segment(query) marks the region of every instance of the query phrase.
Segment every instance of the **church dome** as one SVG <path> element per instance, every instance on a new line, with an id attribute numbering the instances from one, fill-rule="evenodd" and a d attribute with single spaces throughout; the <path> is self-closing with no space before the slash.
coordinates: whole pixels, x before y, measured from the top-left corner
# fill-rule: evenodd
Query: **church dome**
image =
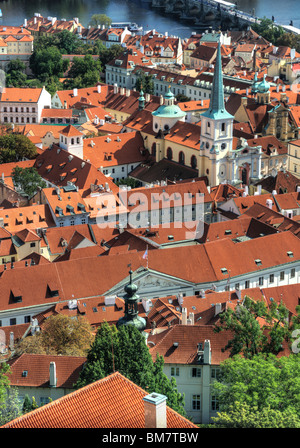
<path id="1" fill-rule="evenodd" d="M 168 91 L 164 96 L 164 104 L 159 107 L 156 111 L 152 112 L 152 115 L 157 117 L 166 118 L 178 118 L 178 119 L 182 118 L 186 116 L 186 112 L 182 111 L 179 106 L 174 104 L 174 99 L 175 99 L 174 95 L 171 91 L 170 86 Z"/>

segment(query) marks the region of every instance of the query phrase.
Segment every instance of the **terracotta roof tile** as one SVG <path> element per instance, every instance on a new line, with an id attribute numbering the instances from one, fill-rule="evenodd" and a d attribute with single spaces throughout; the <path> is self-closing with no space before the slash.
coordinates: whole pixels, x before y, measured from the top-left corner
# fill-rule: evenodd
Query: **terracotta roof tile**
<path id="1" fill-rule="evenodd" d="M 118 372 L 116 372 L 105 378 L 97 381 L 48 404 L 12 421 L 3 426 L 7 428 L 145 428 L 144 406 L 143 399 L 147 394 L 144 390 L 137 386 Z M 167 407 L 167 428 L 196 428 L 198 427 L 174 411 Z"/>
<path id="2" fill-rule="evenodd" d="M 19 387 L 49 387 L 49 370 L 50 362 L 55 362 L 57 375 L 57 388 L 73 388 L 74 383 L 77 381 L 81 370 L 86 359 L 85 357 L 67 356 L 60 356 L 33 354 L 24 353 L 20 357 L 13 359 L 8 363 L 11 367 L 11 374 L 8 375 L 11 385 Z M 25 369 L 28 373 L 26 377 L 22 376 L 22 374 Z"/>

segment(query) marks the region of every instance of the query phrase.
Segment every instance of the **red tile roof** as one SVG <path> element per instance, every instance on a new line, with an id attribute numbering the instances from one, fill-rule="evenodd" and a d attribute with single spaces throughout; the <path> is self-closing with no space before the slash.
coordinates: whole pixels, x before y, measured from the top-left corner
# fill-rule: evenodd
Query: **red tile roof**
<path id="1" fill-rule="evenodd" d="M 161 335 L 161 339 L 153 348 L 149 343 L 152 340 L 150 335 L 147 341 L 150 347 L 150 352 L 154 360 L 157 354 L 163 355 L 166 364 L 197 364 L 197 349 L 198 343 L 202 343 L 203 347 L 205 340 L 210 340 L 211 346 L 211 361 L 212 365 L 218 365 L 223 361 L 229 357 L 229 351 L 222 352 L 228 341 L 233 335 L 229 332 L 214 333 L 214 326 L 186 325 L 180 325 L 182 324 L 172 327 Z M 174 342 L 178 342 L 178 347 L 173 346 Z"/>
<path id="2" fill-rule="evenodd" d="M 68 388 L 72 389 L 74 384 L 77 380 L 86 360 L 86 357 L 66 356 L 43 355 L 39 354 L 29 354 L 25 353 L 20 356 L 9 361 L 9 365 L 11 366 L 11 372 L 8 377 L 12 386 L 21 387 L 49 387 L 49 370 L 50 362 L 55 362 L 56 366 L 57 380 L 57 388 Z M 22 376 L 22 374 L 25 369 L 28 373 L 26 377 Z"/>
<path id="3" fill-rule="evenodd" d="M 0 218 L 2 218 L 5 229 L 12 233 L 17 232 L 24 229 L 31 230 L 35 230 L 35 229 L 51 227 L 55 225 L 48 205 L 42 205 L 44 204 L 37 205 L 35 204 L 30 206 L 24 207 L 15 207 L 8 209 L 0 209 Z"/>
<path id="4" fill-rule="evenodd" d="M 105 378 L 95 382 L 24 415 L 3 426 L 5 428 L 145 428 L 144 405 L 143 398 L 148 394 L 143 389 L 137 386 L 118 372 L 116 372 Z M 167 428 L 196 428 L 198 427 L 168 407 L 167 408 Z"/>
<path id="5" fill-rule="evenodd" d="M 84 139 L 83 156 L 84 160 L 89 160 L 96 168 L 115 166 L 120 165 L 124 165 L 132 163 L 139 163 L 146 160 L 148 152 L 145 151 L 143 138 L 139 132 L 133 132 L 129 133 L 122 133 L 109 136 L 105 136 L 89 138 Z"/>
<path id="6" fill-rule="evenodd" d="M 68 125 L 68 126 L 59 131 L 59 133 L 63 135 L 69 137 L 76 136 L 80 136 L 84 135 L 73 126 L 72 125 Z"/>
<path id="7" fill-rule="evenodd" d="M 1 97 L 0 101 L 3 102 L 14 102 L 37 103 L 39 99 L 43 89 L 41 88 L 17 88 L 15 87 L 11 88 L 7 88 L 7 86 L 2 94 L 1 92 Z"/>

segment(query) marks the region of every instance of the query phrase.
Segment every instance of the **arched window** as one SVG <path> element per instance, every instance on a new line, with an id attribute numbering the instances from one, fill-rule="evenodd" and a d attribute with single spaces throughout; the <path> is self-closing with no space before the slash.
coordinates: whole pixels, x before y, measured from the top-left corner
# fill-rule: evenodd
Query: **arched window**
<path id="1" fill-rule="evenodd" d="M 183 165 L 185 164 L 185 156 L 183 152 L 181 151 L 179 154 L 179 163 Z"/>
<path id="2" fill-rule="evenodd" d="M 191 158 L 191 167 L 194 169 L 198 168 L 197 167 L 197 159 L 195 155 L 194 154 Z"/>
<path id="3" fill-rule="evenodd" d="M 171 148 L 169 146 L 167 149 L 167 158 L 168 160 L 172 160 L 173 156 L 173 152 Z"/>
<path id="4" fill-rule="evenodd" d="M 153 143 L 151 150 L 151 153 L 153 157 L 156 157 L 156 143 Z"/>
<path id="5" fill-rule="evenodd" d="M 71 143 L 73 146 L 74 142 L 74 138 L 71 139 Z"/>

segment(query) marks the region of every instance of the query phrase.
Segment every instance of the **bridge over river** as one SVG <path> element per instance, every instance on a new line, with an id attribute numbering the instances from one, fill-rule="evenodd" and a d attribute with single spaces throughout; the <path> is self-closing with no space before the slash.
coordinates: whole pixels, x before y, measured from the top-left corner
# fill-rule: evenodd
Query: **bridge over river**
<path id="1" fill-rule="evenodd" d="M 181 20 L 184 20 L 194 24 L 196 28 L 206 28 L 211 27 L 216 28 L 220 28 L 224 30 L 229 29 L 234 29 L 243 30 L 256 23 L 260 23 L 260 18 L 256 17 L 253 10 L 253 15 L 237 9 L 236 4 L 222 0 L 150 0 L 150 3 L 153 8 L 161 9 L 164 13 L 174 15 Z M 287 26 L 281 25 L 287 32 L 291 32 L 295 34 L 300 34 L 300 30 L 291 25 Z"/>

